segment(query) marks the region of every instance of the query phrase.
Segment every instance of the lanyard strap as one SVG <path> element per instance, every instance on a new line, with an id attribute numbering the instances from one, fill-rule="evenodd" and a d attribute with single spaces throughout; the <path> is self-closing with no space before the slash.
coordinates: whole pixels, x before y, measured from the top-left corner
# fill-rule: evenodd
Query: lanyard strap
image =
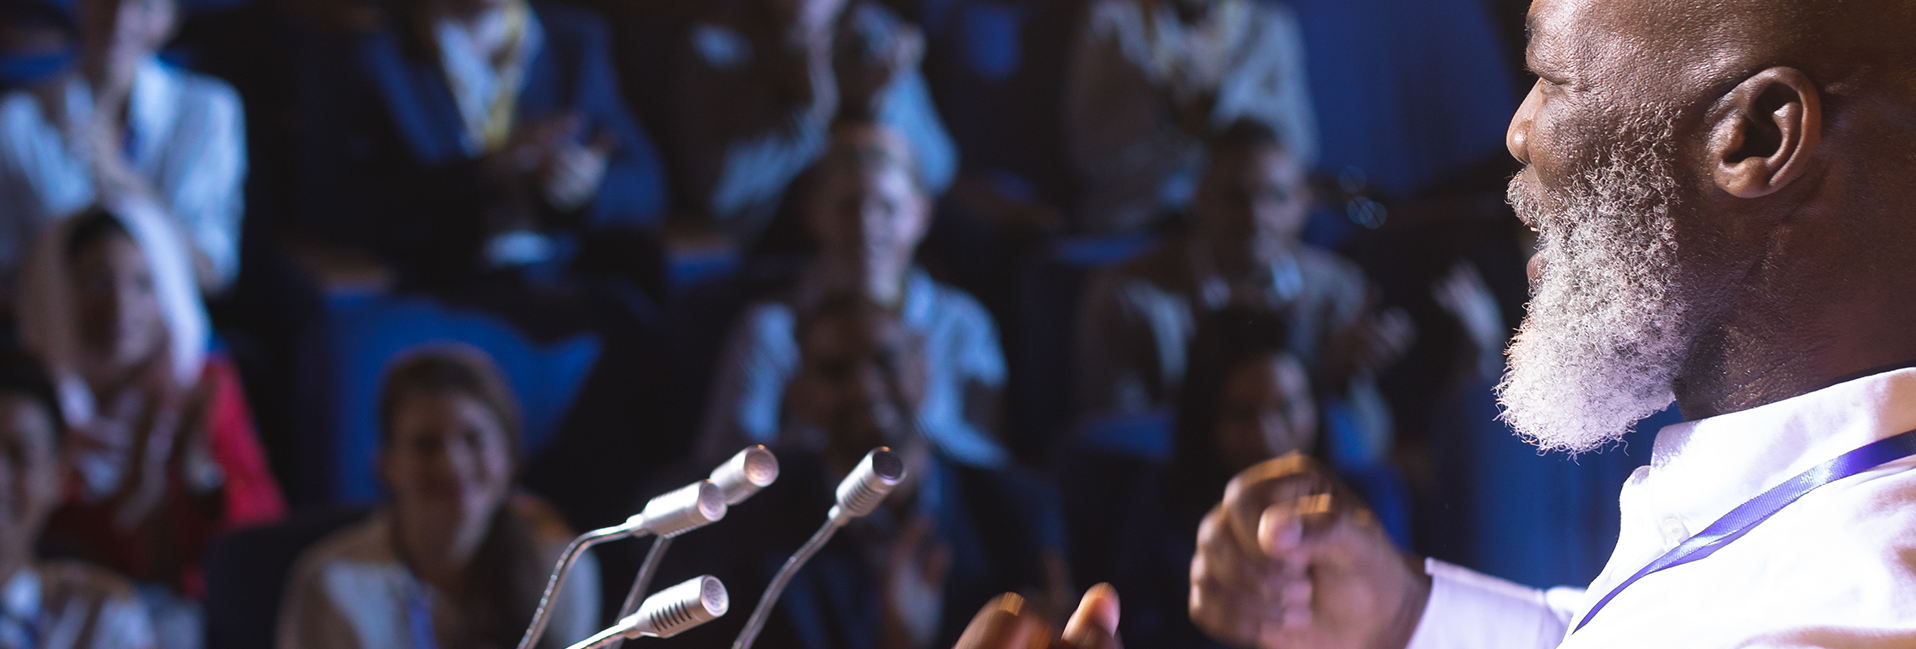
<path id="1" fill-rule="evenodd" d="M 436 649 L 436 643 L 431 615 L 430 600 L 426 593 L 424 583 L 414 585 L 407 597 L 408 617 L 408 625 L 414 649 Z"/>
<path id="2" fill-rule="evenodd" d="M 1698 534 L 1675 547 L 1624 581 L 1602 598 L 1577 625 L 1577 630 L 1588 624 L 1605 605 L 1630 585 L 1649 574 L 1704 558 L 1741 537 L 1782 509 L 1815 489 L 1895 461 L 1916 455 L 1916 429 L 1865 445 L 1814 467 L 1772 488 L 1732 510 Z"/>

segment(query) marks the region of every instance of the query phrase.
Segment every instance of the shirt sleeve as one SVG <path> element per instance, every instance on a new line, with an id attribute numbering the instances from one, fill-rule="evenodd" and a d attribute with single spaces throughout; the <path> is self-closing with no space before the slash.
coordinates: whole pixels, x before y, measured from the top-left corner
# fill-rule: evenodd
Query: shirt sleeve
<path id="1" fill-rule="evenodd" d="M 359 649 L 359 639 L 353 631 L 354 627 L 334 603 L 319 577 L 323 563 L 300 561 L 289 581 L 276 629 L 276 649 Z"/>
<path id="2" fill-rule="evenodd" d="M 1133 291 L 1127 289 L 1128 279 L 1117 273 L 1109 273 L 1094 281 L 1077 312 L 1077 403 L 1080 416 L 1089 418 L 1137 414 L 1156 406 L 1166 397 L 1161 380 L 1165 373 L 1151 319 L 1147 313 L 1149 305 L 1140 304 Z"/>
<path id="3" fill-rule="evenodd" d="M 1580 599 L 1574 589 L 1554 589 L 1548 592 L 1515 584 L 1429 558 L 1425 570 L 1432 578 L 1432 590 L 1421 619 L 1406 649 L 1546 649 L 1558 646 L 1566 635 L 1573 613 L 1566 604 Z"/>
<path id="4" fill-rule="evenodd" d="M 182 157 L 184 168 L 172 187 L 162 188 L 169 211 L 191 238 L 195 249 L 211 262 L 219 286 L 228 286 L 237 275 L 239 268 L 239 234 L 244 206 L 243 187 L 248 165 L 243 111 L 240 99 L 231 88 L 210 79 L 189 78 L 189 88 L 201 96 L 194 106 L 200 114 L 192 117 L 197 127 L 181 134 L 194 140 L 189 146 L 198 154 Z"/>
<path id="5" fill-rule="evenodd" d="M 1226 78 L 1220 88 L 1212 119 L 1222 127 L 1238 117 L 1248 117 L 1264 123 L 1278 132 L 1291 155 L 1309 166 L 1317 160 L 1319 135 L 1306 70 L 1304 41 L 1298 21 L 1291 9 L 1274 3 L 1263 3 L 1257 10 L 1264 14 L 1257 22 L 1262 36 L 1256 46 L 1258 55 L 1246 57 L 1247 64 Z"/>
<path id="6" fill-rule="evenodd" d="M 268 465 L 265 452 L 255 433 L 252 416 L 241 387 L 237 371 L 230 359 L 216 355 L 208 361 L 204 380 L 211 382 L 211 397 L 207 407 L 207 421 L 210 451 L 224 473 L 225 510 L 222 526 L 227 529 L 279 520 L 287 514 L 287 507 L 279 486 Z"/>

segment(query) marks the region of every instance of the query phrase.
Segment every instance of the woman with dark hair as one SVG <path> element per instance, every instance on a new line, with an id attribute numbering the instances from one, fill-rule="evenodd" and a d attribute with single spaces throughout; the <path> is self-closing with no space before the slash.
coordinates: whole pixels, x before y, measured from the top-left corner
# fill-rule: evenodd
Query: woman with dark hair
<path id="1" fill-rule="evenodd" d="M 426 351 L 400 360 L 387 374 L 380 404 L 382 437 L 378 469 L 392 494 L 391 502 L 362 523 L 336 533 L 306 551 L 294 569 L 280 616 L 279 649 L 334 649 L 372 647 L 427 649 L 503 648 L 515 646 L 531 619 L 551 568 L 572 535 L 549 507 L 529 495 L 513 493 L 520 423 L 517 404 L 491 361 L 476 349 L 457 347 Z M 566 647 L 598 630 L 599 591 L 597 563 L 587 554 L 556 598 L 553 622 L 541 646 Z"/>
<path id="2" fill-rule="evenodd" d="M 232 361 L 209 348 L 209 325 L 200 300 L 185 239 L 164 214 L 137 201 L 86 210 L 42 235 L 23 277 L 20 327 L 24 348 L 44 361 L 58 391 L 61 413 L 76 436 L 68 501 L 49 521 L 45 542 L 52 549 L 118 570 L 140 583 L 165 647 L 199 646 L 198 597 L 204 593 L 200 570 L 203 552 L 215 536 L 241 526 L 272 521 L 284 516 L 285 504 L 269 471 Z"/>
<path id="3" fill-rule="evenodd" d="M 1232 305 L 1198 320 L 1177 405 L 1172 459 L 1164 463 L 1121 461 L 1122 469 L 1104 466 L 1111 459 L 1087 459 L 1085 468 L 1097 467 L 1096 476 L 1123 476 L 1109 483 L 1096 477 L 1074 499 L 1078 512 L 1072 532 L 1082 582 L 1110 581 L 1124 597 L 1121 633 L 1128 645 L 1151 647 L 1202 647 L 1214 645 L 1187 620 L 1188 573 L 1199 521 L 1218 501 L 1229 479 L 1247 466 L 1292 452 L 1311 454 L 1322 448 L 1318 414 L 1309 374 L 1288 345 L 1290 330 L 1283 315 L 1262 309 Z"/>
<path id="4" fill-rule="evenodd" d="M 1180 519 L 1194 523 L 1220 499 L 1228 479 L 1254 464 L 1292 452 L 1315 454 L 1320 447 L 1319 420 L 1306 368 L 1288 348 L 1289 329 L 1283 317 L 1263 310 L 1228 307 L 1203 322 L 1190 350 L 1187 376 L 1178 405 L 1173 458 L 1168 477 Z"/>

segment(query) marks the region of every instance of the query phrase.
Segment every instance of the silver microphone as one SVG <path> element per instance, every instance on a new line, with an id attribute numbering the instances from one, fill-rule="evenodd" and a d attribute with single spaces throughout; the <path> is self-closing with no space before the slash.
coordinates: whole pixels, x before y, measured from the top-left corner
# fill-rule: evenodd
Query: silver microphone
<path id="1" fill-rule="evenodd" d="M 739 504 L 776 480 L 779 474 L 779 467 L 776 457 L 764 445 L 754 445 L 741 451 L 712 471 L 708 480 L 722 492 L 726 506 Z M 644 595 L 662 563 L 662 558 L 671 545 L 672 537 L 661 535 L 648 552 L 620 610 L 620 618 L 635 613 L 641 604 L 639 598 Z M 616 642 L 610 646 L 618 647 Z"/>
<path id="2" fill-rule="evenodd" d="M 729 610 L 729 595 L 720 580 L 708 575 L 695 578 L 664 590 L 646 599 L 638 612 L 621 620 L 613 626 L 576 645 L 571 649 L 592 649 L 623 640 L 644 637 L 669 638 L 722 616 Z"/>
<path id="3" fill-rule="evenodd" d="M 880 447 L 868 453 L 844 480 L 839 485 L 836 490 L 837 504 L 830 510 L 828 517 L 835 525 L 842 526 L 852 519 L 866 516 L 873 512 L 905 477 L 905 468 L 903 460 L 887 447 Z"/>
<path id="4" fill-rule="evenodd" d="M 552 600 L 557 596 L 578 556 L 590 547 L 610 541 L 649 534 L 668 539 L 719 520 L 727 513 L 727 507 L 722 490 L 707 479 L 694 483 L 651 499 L 642 511 L 620 525 L 587 532 L 574 540 L 563 552 L 551 576 L 530 624 L 517 649 L 530 649 L 536 645 L 550 622 Z"/>
<path id="5" fill-rule="evenodd" d="M 836 503 L 830 511 L 826 522 L 784 565 L 774 576 L 731 649 L 750 649 L 769 617 L 770 611 L 795 573 L 842 527 L 852 520 L 872 513 L 907 475 L 903 459 L 887 447 L 878 447 L 867 454 L 836 489 Z"/>
<path id="6" fill-rule="evenodd" d="M 724 491 L 710 480 L 702 480 L 653 498 L 640 513 L 629 518 L 623 526 L 633 535 L 651 534 L 663 538 L 672 538 L 724 518 L 728 508 Z"/>
<path id="7" fill-rule="evenodd" d="M 711 473 L 709 480 L 720 488 L 728 505 L 736 505 L 773 483 L 779 475 L 779 466 L 776 458 L 764 445 L 755 445 L 739 452 Z"/>

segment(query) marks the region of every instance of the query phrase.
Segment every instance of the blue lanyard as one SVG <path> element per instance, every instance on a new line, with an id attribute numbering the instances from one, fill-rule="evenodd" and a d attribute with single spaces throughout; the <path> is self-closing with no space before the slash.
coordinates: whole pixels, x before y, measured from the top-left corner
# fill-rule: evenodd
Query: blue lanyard
<path id="1" fill-rule="evenodd" d="M 436 649 L 436 641 L 434 636 L 430 602 L 423 583 L 416 583 L 408 595 L 408 625 L 414 649 Z"/>
<path id="2" fill-rule="evenodd" d="M 1680 544 L 1631 576 L 1603 597 L 1578 623 L 1576 631 L 1588 624 L 1606 604 L 1633 583 L 1649 574 L 1704 558 L 1741 537 L 1786 506 L 1812 491 L 1823 486 L 1916 454 L 1916 429 L 1870 443 L 1809 469 L 1735 508 L 1695 536 Z"/>
<path id="3" fill-rule="evenodd" d="M 24 643 L 17 649 L 38 649 L 40 642 L 40 631 L 37 619 L 30 617 L 21 617 L 8 614 L 0 614 L 0 623 L 12 623 L 21 636 L 19 640 Z"/>

